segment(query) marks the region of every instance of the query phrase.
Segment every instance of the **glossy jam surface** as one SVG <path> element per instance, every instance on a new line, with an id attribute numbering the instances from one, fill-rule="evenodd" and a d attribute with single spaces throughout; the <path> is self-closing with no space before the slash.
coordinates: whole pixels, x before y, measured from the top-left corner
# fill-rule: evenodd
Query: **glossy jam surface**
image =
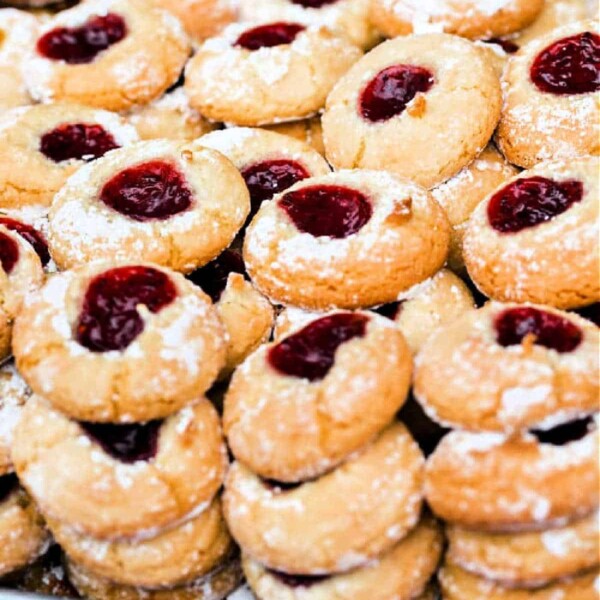
<path id="1" fill-rule="evenodd" d="M 371 218 L 373 209 L 370 202 L 366 196 L 357 190 L 341 186 L 329 185 L 315 185 L 287 193 L 279 201 L 279 207 L 286 212 L 299 231 L 318 237 L 345 238 L 356 233 L 366 225 Z"/>
<path id="2" fill-rule="evenodd" d="M 299 331 L 289 336 L 271 348 L 268 353 L 268 361 L 273 368 L 282 374 L 314 381 L 322 380 L 333 366 L 337 349 L 343 344 L 354 338 L 364 337 L 369 318 L 364 315 L 349 313 L 338 313 L 320 319 L 311 323 Z"/>
<path id="3" fill-rule="evenodd" d="M 526 336 L 532 335 L 534 343 L 556 351 L 560 353 L 568 353 L 574 351 L 579 345 L 583 338 L 583 333 L 580 328 L 570 321 L 558 315 L 531 307 L 519 307 L 506 310 L 498 314 L 494 322 L 497 342 L 504 347 L 521 344 Z"/>
<path id="4" fill-rule="evenodd" d="M 211 298 L 213 302 L 218 302 L 222 294 L 226 287 L 229 275 L 232 273 L 246 274 L 245 265 L 242 257 L 239 253 L 232 250 L 225 250 L 215 260 L 187 275 L 187 278 L 204 291 Z"/>
<path id="5" fill-rule="evenodd" d="M 547 430 L 533 430 L 531 433 L 537 438 L 540 443 L 561 446 L 581 439 L 591 432 L 595 429 L 595 423 L 593 417 L 590 416 L 568 422 Z"/>
<path id="6" fill-rule="evenodd" d="M 19 259 L 19 248 L 17 243 L 10 237 L 4 233 L 0 231 L 0 262 L 4 271 L 7 275 L 11 273 Z"/>
<path id="7" fill-rule="evenodd" d="M 76 337 L 79 343 L 94 353 L 126 349 L 144 329 L 144 322 L 138 308 L 141 304 L 152 313 L 157 313 L 172 302 L 177 297 L 177 291 L 171 279 L 163 272 L 149 267 L 130 266 L 116 268 L 103 272 L 91 281 L 85 295 L 76 330 Z"/>
<path id="8" fill-rule="evenodd" d="M 294 4 L 301 6 L 305 8 L 319 8 L 336 3 L 339 0 L 289 0 Z"/>
<path id="9" fill-rule="evenodd" d="M 101 446 L 106 453 L 123 463 L 133 463 L 139 461 L 146 461 L 156 456 L 158 445 L 159 432 L 163 421 L 157 420 L 141 424 L 128 424 L 124 425 L 80 422 L 80 426 L 88 436 Z"/>
<path id="10" fill-rule="evenodd" d="M 50 60 L 60 60 L 70 64 L 83 64 L 92 62 L 99 53 L 124 39 L 127 34 L 127 27 L 123 18 L 119 14 L 109 13 L 103 16 L 92 17 L 81 26 L 72 28 L 62 27 L 56 28 L 43 35 L 37 42 L 37 52 Z"/>
<path id="11" fill-rule="evenodd" d="M 92 160 L 102 156 L 107 152 L 119 147 L 113 136 L 100 125 L 94 124 L 74 123 L 76 124 L 63 124 L 42 135 L 40 139 L 40 151 L 48 158 L 57 163 L 73 159 L 80 160 Z"/>
<path id="12" fill-rule="evenodd" d="M 584 189 L 582 182 L 573 180 L 557 181 L 539 176 L 533 176 L 526 178 L 519 179 L 509 184 L 496 193 L 489 201 L 487 211 L 489 223 L 495 230 L 504 233 L 515 233 L 547 221 L 565 212 L 574 204 L 582 201 Z"/>
<path id="13" fill-rule="evenodd" d="M 542 51 L 535 59 L 530 70 L 530 76 L 533 83 L 540 91 L 557 95 L 574 95 L 594 92 L 600 90 L 600 36 L 590 32 L 585 32 L 556 41 Z"/>
<path id="14" fill-rule="evenodd" d="M 501 47 L 503 51 L 507 54 L 512 54 L 516 53 L 519 49 L 519 45 L 510 40 L 506 39 L 498 38 L 491 38 L 484 40 L 487 43 L 496 45 Z"/>
<path id="15" fill-rule="evenodd" d="M 387 318 L 393 321 L 401 314 L 404 302 L 403 300 L 394 302 L 379 306 L 379 307 L 371 309 L 378 314 Z"/>
<path id="16" fill-rule="evenodd" d="M 104 185 L 100 193 L 100 199 L 112 209 L 137 221 L 158 220 L 165 220 L 186 210 L 193 204 L 193 194 L 181 172 L 171 163 L 159 160 L 153 160 L 125 169 L 117 174 Z"/>
<path id="17" fill-rule="evenodd" d="M 13 491 L 17 489 L 18 483 L 18 479 L 16 474 L 12 473 L 6 475 L 0 476 L 0 503 L 6 500 Z"/>
<path id="18" fill-rule="evenodd" d="M 2 225 L 8 229 L 16 232 L 32 246 L 38 255 L 41 261 L 43 266 L 46 266 L 50 260 L 50 256 L 48 246 L 45 238 L 43 234 L 32 226 L 17 220 L 7 217 L 0 216 L 0 225 Z"/>
<path id="19" fill-rule="evenodd" d="M 429 456 L 435 449 L 441 440 L 450 430 L 443 427 L 431 419 L 429 417 L 411 393 L 398 414 L 398 419 L 405 424 L 419 445 L 425 456 Z"/>
<path id="20" fill-rule="evenodd" d="M 263 25 L 250 29 L 242 33 L 235 42 L 236 46 L 253 51 L 263 48 L 273 47 L 292 43 L 300 32 L 304 30 L 305 26 L 295 23 L 277 22 Z"/>
<path id="21" fill-rule="evenodd" d="M 402 64 L 401 65 L 391 66 L 378 73 L 366 86 L 359 98 L 359 107 L 361 116 L 369 122 L 383 122 L 403 113 L 407 106 L 419 92 L 426 93 L 434 84 L 435 80 L 433 74 L 427 69 L 418 66 Z"/>
<path id="22" fill-rule="evenodd" d="M 302 587 L 303 588 L 309 588 L 328 579 L 331 576 L 325 575 L 314 576 L 302 575 L 294 575 L 272 570 L 267 570 L 271 575 L 285 585 L 289 587 L 296 588 Z"/>

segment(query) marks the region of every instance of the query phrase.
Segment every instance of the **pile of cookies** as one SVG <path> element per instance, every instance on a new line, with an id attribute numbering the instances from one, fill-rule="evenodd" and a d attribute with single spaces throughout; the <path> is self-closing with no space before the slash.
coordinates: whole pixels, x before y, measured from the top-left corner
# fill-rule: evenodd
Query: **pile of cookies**
<path id="1" fill-rule="evenodd" d="M 0 11 L 0 585 L 90 600 L 526 600 L 594 600 L 599 594 L 599 243 L 600 33 L 583 0 L 84 0 L 69 8 Z"/>

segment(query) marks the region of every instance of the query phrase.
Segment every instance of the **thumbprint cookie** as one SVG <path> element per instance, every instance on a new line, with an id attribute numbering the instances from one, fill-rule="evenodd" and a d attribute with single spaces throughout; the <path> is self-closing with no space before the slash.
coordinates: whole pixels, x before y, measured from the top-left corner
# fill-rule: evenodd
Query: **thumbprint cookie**
<path id="1" fill-rule="evenodd" d="M 69 101 L 111 110 L 125 110 L 137 104 L 144 104 L 158 97 L 176 81 L 190 53 L 190 44 L 178 19 L 144 0 L 90 0 L 55 15 L 43 25 L 24 62 L 24 74 L 29 91 L 35 100 L 43 102 Z"/>
<path id="2" fill-rule="evenodd" d="M 230 244 L 246 220 L 250 208 L 249 193 L 240 174 L 226 158 L 213 150 L 171 140 L 152 140 L 139 143 L 112 153 L 84 167 L 71 177 L 56 196 L 49 215 L 49 241 L 51 254 L 60 268 L 65 269 L 88 263 L 100 256 L 104 260 L 147 261 L 167 266 L 177 271 L 189 272 L 209 262 Z"/>
<path id="3" fill-rule="evenodd" d="M 432 187 L 453 176 L 475 159 L 490 139 L 499 119 L 501 106 L 500 84 L 493 64 L 486 53 L 470 41 L 446 34 L 428 34 L 419 36 L 401 37 L 381 44 L 356 63 L 337 83 L 327 99 L 326 109 L 322 119 L 327 159 L 336 168 L 368 168 L 388 170 L 426 187 Z"/>
<path id="4" fill-rule="evenodd" d="M 244 257 L 250 276 L 259 289 L 275 302 L 316 310 L 324 310 L 331 307 L 356 308 L 396 301 L 400 293 L 434 275 L 444 264 L 448 250 L 450 228 L 444 211 L 423 188 L 384 171 L 353 170 L 339 172 L 299 182 L 269 202 L 264 203 L 248 228 L 245 239 Z"/>
<path id="5" fill-rule="evenodd" d="M 60 410 L 77 419 L 104 422 L 128 423 L 165 417 L 197 399 L 214 381 L 225 361 L 226 347 L 223 328 L 209 297 L 179 274 L 151 265 L 110 265 L 96 264 L 52 276 L 40 293 L 32 296 L 19 315 L 13 345 L 17 365 L 24 378 L 34 391 L 45 397 Z"/>
<path id="6" fill-rule="evenodd" d="M 306 119 L 265 126 L 266 129 L 291 137 L 308 144 L 321 155 L 325 155 L 325 149 L 323 140 L 321 120 L 320 115 Z"/>

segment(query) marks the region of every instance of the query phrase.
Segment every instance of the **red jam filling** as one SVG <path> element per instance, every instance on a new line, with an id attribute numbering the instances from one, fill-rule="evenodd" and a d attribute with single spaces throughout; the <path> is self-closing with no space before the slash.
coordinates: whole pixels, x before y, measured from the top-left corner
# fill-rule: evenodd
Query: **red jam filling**
<path id="1" fill-rule="evenodd" d="M 273 368 L 284 375 L 307 379 L 312 382 L 322 380 L 333 366 L 337 349 L 346 342 L 358 337 L 364 337 L 369 318 L 364 315 L 349 313 L 339 313 L 316 320 L 271 348 L 268 354 L 268 361 Z"/>
<path id="2" fill-rule="evenodd" d="M 29 225 L 11 218 L 0 216 L 0 225 L 2 225 L 8 229 L 17 233 L 30 244 L 38 255 L 43 266 L 46 266 L 50 260 L 50 256 L 46 240 L 42 233 Z"/>
<path id="3" fill-rule="evenodd" d="M 277 22 L 263 25 L 250 29 L 242 33 L 235 42 L 235 46 L 241 47 L 250 51 L 254 51 L 264 47 L 273 47 L 292 43 L 300 32 L 305 30 L 305 26 L 295 23 Z"/>
<path id="4" fill-rule="evenodd" d="M 593 417 L 589 416 L 562 424 L 547 430 L 532 430 L 531 433 L 537 438 L 540 443 L 558 446 L 562 446 L 567 444 L 584 438 L 589 433 L 593 431 L 595 427 L 595 422 Z"/>
<path id="5" fill-rule="evenodd" d="M 80 422 L 80 426 L 90 438 L 100 445 L 106 453 L 123 463 L 133 463 L 139 461 L 147 461 L 156 456 L 158 445 L 159 432 L 163 421 L 156 420 L 141 424 L 111 424 Z"/>
<path id="6" fill-rule="evenodd" d="M 19 248 L 17 243 L 10 237 L 4 233 L 0 232 L 0 262 L 4 271 L 8 275 L 11 273 L 19 259 Z"/>
<path id="7" fill-rule="evenodd" d="M 432 87 L 435 81 L 433 74 L 427 69 L 418 66 L 402 64 L 388 67 L 377 74 L 367 85 L 360 96 L 359 103 L 360 113 L 363 118 L 371 122 L 383 122 L 401 114 L 418 93 L 425 93 Z"/>
<path id="8" fill-rule="evenodd" d="M 450 430 L 443 427 L 431 419 L 429 417 L 411 393 L 396 417 L 404 423 L 411 433 L 425 455 L 428 456 L 433 452 L 441 440 Z"/>
<path id="9" fill-rule="evenodd" d="M 530 73 L 531 80 L 540 91 L 557 95 L 573 95 L 596 92 L 600 89 L 600 36 L 590 32 L 585 32 L 556 41 L 542 51 L 536 58 L 531 66 Z"/>
<path id="10" fill-rule="evenodd" d="M 124 169 L 103 185 L 99 198 L 107 205 L 116 211 L 137 221 L 156 220 L 165 220 L 188 209 L 192 205 L 193 195 L 182 173 L 171 163 L 159 160 L 154 160 Z"/>
<path id="11" fill-rule="evenodd" d="M 92 124 L 78 123 L 74 124 L 63 124 L 44 134 L 40 140 L 40 151 L 48 158 L 57 163 L 73 159 L 80 160 L 92 160 L 100 157 L 109 151 L 119 147 L 113 136 L 100 125 Z"/>
<path id="12" fill-rule="evenodd" d="M 490 199 L 487 210 L 488 219 L 492 227 L 496 230 L 503 233 L 514 233 L 550 220 L 566 211 L 574 204 L 582 201 L 584 189 L 582 182 L 573 180 L 561 181 L 555 181 L 541 176 L 534 176 L 516 180 L 500 190 Z"/>
<path id="13" fill-rule="evenodd" d="M 372 206 L 366 196 L 357 190 L 335 185 L 315 185 L 285 194 L 279 201 L 279 205 L 287 214 L 299 230 L 317 237 L 345 238 L 358 232 L 370 219 L 372 215 Z"/>
<path id="14" fill-rule="evenodd" d="M 558 315 L 531 307 L 519 307 L 505 310 L 497 315 L 494 322 L 497 342 L 504 347 L 520 344 L 527 335 L 534 335 L 534 344 L 555 350 L 560 353 L 568 353 L 574 351 L 579 345 L 583 338 L 583 333 L 574 323 Z"/>
<path id="15" fill-rule="evenodd" d="M 163 272 L 150 267 L 128 266 L 109 270 L 95 277 L 90 283 L 86 293 L 76 329 L 76 337 L 79 343 L 94 353 L 126 349 L 144 329 L 144 322 L 138 310 L 139 305 L 144 305 L 151 313 L 157 313 L 171 303 L 177 297 L 177 289 L 169 277 Z"/>
<path id="16" fill-rule="evenodd" d="M 12 492 L 17 489 L 18 485 L 18 479 L 15 473 L 11 473 L 0 477 L 0 502 L 5 501 Z"/>
<path id="17" fill-rule="evenodd" d="M 50 60 L 60 60 L 70 64 L 83 64 L 92 62 L 99 53 L 124 39 L 127 34 L 127 29 L 124 19 L 117 14 L 110 13 L 106 15 L 92 17 L 82 25 L 74 28 L 58 27 L 44 34 L 37 42 L 37 52 Z"/>
<path id="18" fill-rule="evenodd" d="M 187 275 L 187 279 L 203 290 L 215 303 L 219 301 L 223 292 L 226 287 L 228 279 L 230 273 L 238 273 L 246 276 L 245 264 L 240 254 L 232 250 L 225 250 L 216 259 L 202 267 Z"/>
<path id="19" fill-rule="evenodd" d="M 268 569 L 268 572 L 275 578 L 288 587 L 296 588 L 300 587 L 307 588 L 327 580 L 331 576 L 327 575 L 310 576 L 308 575 L 294 575 Z"/>
<path id="20" fill-rule="evenodd" d="M 339 0 L 289 0 L 294 4 L 299 5 L 305 8 L 321 8 L 321 7 L 336 3 Z"/>
<path id="21" fill-rule="evenodd" d="M 379 307 L 371 309 L 374 312 L 391 320 L 394 320 L 401 314 L 404 302 L 403 300 L 394 302 L 379 306 Z"/>
<path id="22" fill-rule="evenodd" d="M 520 49 L 519 45 L 509 40 L 500 38 L 491 38 L 483 41 L 486 43 L 493 44 L 501 47 L 503 51 L 507 54 L 514 54 Z"/>

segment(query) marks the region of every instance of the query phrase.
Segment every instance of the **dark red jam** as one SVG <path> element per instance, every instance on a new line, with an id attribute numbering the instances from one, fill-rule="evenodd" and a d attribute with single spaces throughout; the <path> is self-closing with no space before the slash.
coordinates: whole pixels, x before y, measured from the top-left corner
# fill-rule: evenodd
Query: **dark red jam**
<path id="1" fill-rule="evenodd" d="M 44 34 L 37 42 L 37 52 L 50 60 L 60 60 L 70 64 L 82 64 L 92 62 L 99 53 L 124 39 L 127 34 L 127 28 L 124 20 L 120 15 L 109 13 L 107 15 L 92 17 L 81 26 L 72 28 L 64 27 L 58 27 Z"/>
<path id="2" fill-rule="evenodd" d="M 346 342 L 357 337 L 364 337 L 369 318 L 365 315 L 349 313 L 338 313 L 315 321 L 285 339 L 271 348 L 268 354 L 268 360 L 271 366 L 282 374 L 314 381 L 322 380 L 327 374 L 333 365 L 337 349 Z"/>
<path id="3" fill-rule="evenodd" d="M 157 455 L 159 432 L 163 421 L 156 420 L 141 424 L 111 424 L 80 422 L 80 426 L 91 439 L 100 445 L 106 453 L 123 463 L 133 463 L 139 461 L 148 461 Z"/>
<path id="4" fill-rule="evenodd" d="M 569 353 L 576 349 L 582 341 L 583 335 L 579 327 L 570 321 L 558 315 L 531 307 L 519 307 L 506 310 L 498 314 L 494 322 L 497 342 L 504 347 L 520 344 L 527 335 L 534 335 L 534 344 L 555 350 L 560 353 Z"/>
<path id="5" fill-rule="evenodd" d="M 137 221 L 156 220 L 165 220 L 188 209 L 192 205 L 193 194 L 181 172 L 171 163 L 159 160 L 154 160 L 125 169 L 117 174 L 104 185 L 100 193 L 100 199 L 107 205 L 116 211 Z"/>
<path id="6" fill-rule="evenodd" d="M 0 231 L 0 262 L 4 271 L 7 275 L 11 273 L 19 259 L 19 248 L 17 243 L 10 237 L 4 233 Z"/>
<path id="7" fill-rule="evenodd" d="M 93 352 L 102 352 L 125 349 L 144 330 L 144 322 L 138 311 L 139 305 L 144 305 L 151 313 L 157 313 L 172 302 L 177 297 L 177 290 L 170 278 L 163 272 L 153 268 L 140 266 L 128 266 L 109 270 L 99 275 L 92 280 L 85 295 L 76 330 L 76 337 L 79 343 Z"/>
<path id="8" fill-rule="evenodd" d="M 441 440 L 450 430 L 440 425 L 431 419 L 429 417 L 411 393 L 402 408 L 398 414 L 398 419 L 405 424 L 419 445 L 425 456 L 429 456 L 435 449 Z"/>
<path id="9" fill-rule="evenodd" d="M 233 250 L 224 250 L 215 260 L 187 275 L 188 279 L 210 296 L 213 302 L 217 303 L 226 287 L 228 279 L 230 273 L 238 273 L 246 276 L 245 265 L 241 255 Z"/>
<path id="10" fill-rule="evenodd" d="M 540 429 L 530 431 L 537 438 L 540 443 L 558 446 L 562 446 L 575 441 L 582 439 L 588 434 L 592 432 L 595 428 L 595 422 L 592 416 L 588 416 L 583 418 L 568 422 L 547 430 Z"/>
<path id="11" fill-rule="evenodd" d="M 579 309 L 576 311 L 579 315 L 588 320 L 592 322 L 596 325 L 600 327 L 600 303 L 596 303 L 589 306 Z"/>
<path id="12" fill-rule="evenodd" d="M 435 81 L 433 74 L 427 69 L 418 66 L 402 64 L 388 67 L 377 74 L 367 85 L 360 96 L 359 103 L 360 113 L 364 119 L 373 122 L 379 122 L 386 121 L 401 114 L 418 93 L 425 93 L 432 87 Z"/>
<path id="13" fill-rule="evenodd" d="M 250 51 L 254 51 L 264 47 L 273 47 L 292 43 L 300 32 L 306 29 L 304 26 L 296 23 L 276 22 L 263 25 L 250 29 L 242 33 L 235 42 L 235 46 L 241 47 Z"/>
<path id="14" fill-rule="evenodd" d="M 269 574 L 278 580 L 286 586 L 296 588 L 300 587 L 307 588 L 327 580 L 331 576 L 327 575 L 310 576 L 308 575 L 294 575 L 268 569 Z"/>
<path id="15" fill-rule="evenodd" d="M 565 212 L 574 204 L 582 201 L 584 189 L 582 182 L 573 180 L 561 181 L 556 181 L 540 176 L 535 176 L 516 180 L 500 190 L 489 201 L 487 211 L 489 222 L 494 229 L 503 233 L 515 233 L 527 228 L 532 227 L 547 221 Z"/>
<path id="16" fill-rule="evenodd" d="M 279 205 L 287 214 L 299 230 L 317 237 L 345 238 L 358 232 L 370 219 L 372 215 L 372 205 L 366 196 L 357 190 L 345 187 L 332 185 L 315 185 L 287 193 L 279 200 Z"/>
<path id="17" fill-rule="evenodd" d="M 5 501 L 12 492 L 17 489 L 18 485 L 18 479 L 16 474 L 12 473 L 6 475 L 0 476 L 0 502 Z"/>
<path id="18" fill-rule="evenodd" d="M 590 32 L 585 32 L 556 41 L 542 51 L 535 59 L 530 70 L 531 79 L 538 89 L 543 92 L 559 95 L 573 95 L 596 92 L 600 89 L 600 36 Z"/>
<path id="19" fill-rule="evenodd" d="M 374 312 L 391 320 L 394 320 L 401 314 L 404 302 L 405 301 L 398 301 L 379 306 L 379 307 L 371 309 Z"/>
<path id="20" fill-rule="evenodd" d="M 50 261 L 50 256 L 46 240 L 42 233 L 37 230 L 33 227 L 20 221 L 7 217 L 0 216 L 0 224 L 8 229 L 17 233 L 30 244 L 38 255 L 44 267 Z"/>
<path id="21" fill-rule="evenodd" d="M 339 0 L 289 0 L 294 4 L 299 5 L 305 8 L 321 8 L 324 6 L 330 5 L 335 3 Z"/>
<path id="22" fill-rule="evenodd" d="M 48 158 L 57 163 L 73 159 L 89 161 L 101 157 L 107 152 L 119 147 L 113 136 L 100 125 L 94 124 L 74 123 L 76 124 L 63 124 L 42 135 L 40 141 L 40 151 Z"/>
<path id="23" fill-rule="evenodd" d="M 520 49 L 519 45 L 510 40 L 499 38 L 491 38 L 483 41 L 487 43 L 496 45 L 501 47 L 503 51 L 507 54 L 514 54 Z"/>

